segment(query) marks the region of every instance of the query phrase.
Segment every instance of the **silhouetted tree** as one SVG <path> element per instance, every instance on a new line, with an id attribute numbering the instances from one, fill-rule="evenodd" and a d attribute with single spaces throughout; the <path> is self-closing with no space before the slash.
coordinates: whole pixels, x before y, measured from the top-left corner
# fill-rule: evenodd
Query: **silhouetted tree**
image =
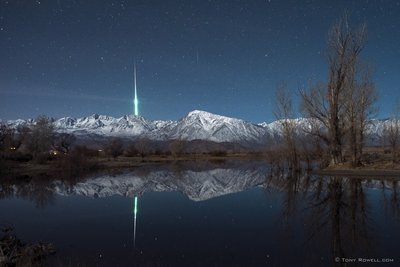
<path id="1" fill-rule="evenodd" d="M 14 129 L 4 124 L 1 124 L 0 127 L 0 151 L 10 151 L 12 148 L 13 141 L 14 137 Z"/>
<path id="2" fill-rule="evenodd" d="M 293 170 L 297 170 L 299 167 L 299 159 L 298 150 L 296 142 L 296 122 L 292 119 L 294 118 L 292 102 L 290 95 L 286 88 L 285 84 L 282 83 L 278 85 L 276 93 L 276 106 L 274 114 L 277 120 L 279 121 L 283 139 L 283 145 L 287 160 L 288 160 L 289 169 Z"/>
<path id="3" fill-rule="evenodd" d="M 72 134 L 64 133 L 62 133 L 58 135 L 56 139 L 56 146 L 59 147 L 65 151 L 62 152 L 69 153 L 70 150 L 72 145 L 76 140 L 76 137 Z"/>
<path id="4" fill-rule="evenodd" d="M 138 155 L 139 153 L 139 152 L 136 147 L 135 144 L 136 143 L 132 143 L 128 145 L 125 151 L 125 155 L 129 157 L 133 157 Z"/>
<path id="5" fill-rule="evenodd" d="M 123 144 L 121 140 L 117 138 L 115 139 L 114 139 L 106 145 L 104 149 L 106 154 L 112 156 L 114 159 L 123 154 Z"/>
<path id="6" fill-rule="evenodd" d="M 23 144 L 27 142 L 28 142 L 28 140 L 31 130 L 28 126 L 22 125 L 21 125 L 17 127 L 13 142 L 13 146 L 17 149 Z"/>
<path id="7" fill-rule="evenodd" d="M 185 145 L 184 146 L 184 141 L 180 140 L 174 140 L 171 144 L 170 142 L 169 148 L 171 152 L 174 157 L 181 156 L 183 154 Z"/>
<path id="8" fill-rule="evenodd" d="M 364 69 L 358 77 L 353 77 L 347 88 L 347 93 L 345 101 L 345 121 L 346 119 L 345 128 L 348 137 L 348 141 L 350 148 L 352 165 L 360 165 L 364 146 L 364 136 L 367 125 L 375 112 L 374 104 L 377 100 L 377 96 L 375 87 L 371 80 L 371 73 L 368 69 Z"/>
<path id="9" fill-rule="evenodd" d="M 37 118 L 34 123 L 31 129 L 27 143 L 27 148 L 29 152 L 33 155 L 34 159 L 38 160 L 41 163 L 45 161 L 48 155 L 49 150 L 50 150 L 53 143 L 54 137 L 54 127 L 53 123 L 50 118 L 42 115 Z"/>
<path id="10" fill-rule="evenodd" d="M 138 152 L 142 158 L 143 157 L 146 156 L 146 155 L 151 153 L 151 141 L 147 139 L 141 139 L 135 143 L 135 147 Z"/>
<path id="11" fill-rule="evenodd" d="M 332 165 L 343 162 L 343 144 L 347 129 L 349 107 L 354 105 L 354 116 L 353 121 L 360 120 L 357 124 L 359 129 L 354 125 L 355 130 L 352 132 L 360 134 L 364 129 L 363 125 L 366 124 L 368 111 L 373 103 L 373 101 L 359 101 L 355 95 L 360 95 L 364 97 L 370 94 L 371 84 L 369 75 L 361 76 L 362 82 L 356 82 L 360 75 L 359 64 L 359 58 L 365 42 L 366 36 L 366 28 L 363 24 L 358 31 L 350 28 L 348 15 L 344 15 L 331 29 L 329 33 L 328 44 L 328 82 L 325 84 L 318 84 L 310 88 L 308 91 L 300 90 L 302 101 L 302 109 L 306 116 L 310 117 L 314 127 L 310 133 L 320 137 L 327 144 Z M 363 143 L 363 137 L 360 136 L 360 144 Z"/>
<path id="12" fill-rule="evenodd" d="M 398 145 L 399 147 L 400 137 L 400 121 L 399 116 L 400 106 L 398 103 L 395 108 L 396 110 L 392 116 L 385 122 L 383 130 L 383 137 L 385 141 L 387 141 L 390 147 L 392 156 L 392 161 L 395 162 L 397 161 Z"/>

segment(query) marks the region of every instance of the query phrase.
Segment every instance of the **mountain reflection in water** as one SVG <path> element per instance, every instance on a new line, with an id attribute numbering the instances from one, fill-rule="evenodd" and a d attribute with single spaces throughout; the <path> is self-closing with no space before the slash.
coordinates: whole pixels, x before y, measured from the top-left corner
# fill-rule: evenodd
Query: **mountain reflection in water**
<path id="1" fill-rule="evenodd" d="M 342 177 L 323 177 L 305 174 L 290 176 L 284 173 L 274 173 L 265 162 L 228 162 L 224 164 L 201 164 L 189 163 L 138 168 L 134 171 L 115 174 L 106 174 L 75 182 L 33 179 L 15 183 L 2 182 L 0 193 L 0 224 L 14 226 L 23 240 L 43 240 L 54 243 L 59 252 L 50 260 L 49 265 L 83 265 L 186 266 L 345 266 L 343 259 L 373 258 L 391 260 L 385 266 L 400 265 L 397 246 L 400 235 L 400 209 L 398 199 L 399 183 L 394 179 L 369 179 Z M 138 197 L 136 245 L 134 243 L 134 197 Z"/>

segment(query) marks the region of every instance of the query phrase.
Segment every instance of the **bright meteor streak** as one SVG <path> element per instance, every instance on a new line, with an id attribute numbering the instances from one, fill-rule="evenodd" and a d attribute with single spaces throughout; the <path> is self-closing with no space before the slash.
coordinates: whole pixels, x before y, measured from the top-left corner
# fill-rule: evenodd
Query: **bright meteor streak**
<path id="1" fill-rule="evenodd" d="M 134 199 L 134 216 L 136 219 L 137 211 L 137 201 L 138 203 L 137 198 L 136 196 Z"/>
<path id="2" fill-rule="evenodd" d="M 136 196 L 134 199 L 134 246 L 135 248 L 136 232 L 136 226 L 137 212 L 137 208 L 138 204 L 137 206 L 138 200 Z"/>
<path id="3" fill-rule="evenodd" d="M 138 106 L 139 103 L 137 95 L 137 90 L 136 73 L 136 64 L 134 64 L 134 115 L 137 116 L 139 115 L 139 111 Z"/>

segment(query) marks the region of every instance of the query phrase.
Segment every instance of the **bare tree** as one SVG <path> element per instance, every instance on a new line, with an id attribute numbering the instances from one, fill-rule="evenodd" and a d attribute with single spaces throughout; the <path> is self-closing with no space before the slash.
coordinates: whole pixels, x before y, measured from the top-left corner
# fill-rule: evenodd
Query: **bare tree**
<path id="1" fill-rule="evenodd" d="M 182 155 L 184 151 L 185 147 L 184 141 L 182 140 L 174 140 L 171 144 L 170 142 L 169 148 L 173 156 L 176 157 Z"/>
<path id="2" fill-rule="evenodd" d="M 105 145 L 104 149 L 107 155 L 109 155 L 113 157 L 114 159 L 123 154 L 123 145 L 122 141 L 118 138 L 114 138 L 116 139 L 110 140 L 112 141 Z"/>
<path id="3" fill-rule="evenodd" d="M 0 151 L 9 151 L 13 149 L 12 143 L 13 143 L 14 136 L 15 132 L 12 128 L 4 124 L 1 124 L 0 127 Z"/>
<path id="4" fill-rule="evenodd" d="M 17 149 L 23 144 L 27 142 L 30 134 L 31 130 L 28 126 L 24 125 L 23 125 L 16 127 L 16 133 L 13 142 L 13 147 L 15 147 Z"/>
<path id="5" fill-rule="evenodd" d="M 151 154 L 151 141 L 147 139 L 142 139 L 135 143 L 135 147 L 137 151 L 141 156 L 142 157 L 147 156 L 145 155 Z"/>
<path id="6" fill-rule="evenodd" d="M 75 142 L 76 138 L 73 134 L 64 133 L 57 135 L 56 145 L 62 149 L 64 153 L 68 154 L 70 151 L 72 144 Z"/>
<path id="7" fill-rule="evenodd" d="M 367 125 L 371 122 L 371 118 L 376 115 L 377 109 L 375 106 L 376 102 L 377 102 L 378 96 L 375 85 L 371 80 L 372 74 L 371 76 L 370 71 L 366 70 L 363 74 L 362 82 L 359 87 L 360 89 L 359 98 L 354 100 L 358 102 L 360 107 L 358 115 L 359 127 L 359 138 L 357 143 L 358 147 L 359 156 L 362 156 L 363 149 L 365 145 L 365 133 Z"/>
<path id="8" fill-rule="evenodd" d="M 364 137 L 366 128 L 376 110 L 374 105 L 377 99 L 377 95 L 375 87 L 371 79 L 371 73 L 369 69 L 364 69 L 354 79 L 350 86 L 348 87 L 346 101 L 346 126 L 345 132 L 347 133 L 351 156 L 352 165 L 361 165 L 361 158 L 364 146 Z"/>
<path id="9" fill-rule="evenodd" d="M 136 143 L 129 143 L 125 151 L 125 155 L 129 157 L 134 157 L 138 155 L 139 153 L 139 152 L 136 147 L 135 144 Z"/>
<path id="10" fill-rule="evenodd" d="M 357 30 L 352 30 L 349 25 L 349 17 L 345 14 L 331 29 L 329 33 L 328 44 L 328 82 L 324 85 L 318 84 L 307 91 L 299 90 L 302 97 L 302 111 L 320 126 L 322 126 L 327 130 L 323 131 L 312 132 L 327 143 L 331 160 L 330 164 L 333 165 L 344 161 L 343 152 L 344 138 L 346 134 L 346 112 L 348 111 L 349 95 L 349 91 L 354 89 L 355 80 L 358 69 L 358 63 L 360 54 L 364 46 L 366 35 L 366 28 L 364 24 Z"/>
<path id="11" fill-rule="evenodd" d="M 44 162 L 53 143 L 54 137 L 54 127 L 53 123 L 50 118 L 42 115 L 37 118 L 34 125 L 32 126 L 30 134 L 28 139 L 27 146 L 28 152 L 32 153 L 33 157 L 40 162 Z"/>
<path id="12" fill-rule="evenodd" d="M 392 156 L 392 161 L 395 162 L 397 161 L 398 148 L 400 140 L 400 120 L 399 116 L 400 106 L 399 104 L 397 104 L 395 113 L 385 122 L 383 132 L 384 139 L 387 140 L 388 143 L 390 147 Z"/>
<path id="13" fill-rule="evenodd" d="M 0 124 L 0 150 L 5 151 L 14 151 L 18 150 L 21 145 L 25 142 L 27 142 L 30 132 L 30 131 L 29 127 L 25 126 L 19 126 L 15 128 L 13 128 L 9 126 L 4 124 Z"/>
<path id="14" fill-rule="evenodd" d="M 276 105 L 274 113 L 276 118 L 280 124 L 280 129 L 282 133 L 283 139 L 283 144 L 284 150 L 288 160 L 288 164 L 290 169 L 295 170 L 299 168 L 298 149 L 296 145 L 296 122 L 292 119 L 294 118 L 292 100 L 289 93 L 286 88 L 286 86 L 283 82 L 277 85 L 276 96 Z"/>

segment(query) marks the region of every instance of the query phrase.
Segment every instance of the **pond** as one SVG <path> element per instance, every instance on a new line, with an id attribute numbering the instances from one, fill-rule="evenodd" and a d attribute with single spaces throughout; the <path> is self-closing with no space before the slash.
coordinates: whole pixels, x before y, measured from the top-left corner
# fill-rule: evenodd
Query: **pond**
<path id="1" fill-rule="evenodd" d="M 29 242 L 45 241 L 53 243 L 58 251 L 44 262 L 51 266 L 342 266 L 346 263 L 352 266 L 400 266 L 398 243 L 400 239 L 400 208 L 398 199 L 399 183 L 394 179 L 367 179 L 351 177 L 323 177 L 305 174 L 294 176 L 275 172 L 264 162 L 199 163 L 191 162 L 180 164 L 148 166 L 129 171 L 99 174 L 82 180 L 71 182 L 54 179 L 45 181 L 32 179 L 14 184 L 2 184 L 0 188 L 0 226 L 12 226 L 20 239 Z M 135 198 L 137 202 L 135 217 Z"/>

